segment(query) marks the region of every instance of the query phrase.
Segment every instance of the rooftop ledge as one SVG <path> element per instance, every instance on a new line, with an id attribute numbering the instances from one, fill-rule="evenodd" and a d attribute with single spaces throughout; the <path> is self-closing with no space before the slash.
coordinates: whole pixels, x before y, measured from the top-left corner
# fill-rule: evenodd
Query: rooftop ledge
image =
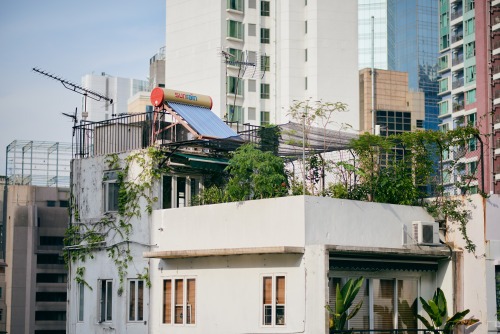
<path id="1" fill-rule="evenodd" d="M 240 248 L 205 249 L 193 250 L 162 251 L 144 252 L 143 255 L 144 258 L 159 258 L 168 259 L 185 258 L 200 257 L 217 256 L 240 255 L 276 254 L 304 254 L 304 248 L 300 247 L 278 246 L 273 247 L 262 247 Z"/>

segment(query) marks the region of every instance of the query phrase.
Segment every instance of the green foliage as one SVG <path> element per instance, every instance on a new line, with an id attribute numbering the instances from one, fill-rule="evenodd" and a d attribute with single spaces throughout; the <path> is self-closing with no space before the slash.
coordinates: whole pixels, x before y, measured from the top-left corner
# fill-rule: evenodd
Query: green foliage
<path id="1" fill-rule="evenodd" d="M 430 322 L 425 318 L 417 314 L 417 318 L 422 322 L 427 329 L 434 330 L 434 333 L 439 333 L 436 329 L 443 329 L 449 331 L 453 328 L 460 325 L 469 326 L 478 322 L 480 320 L 472 318 L 464 320 L 463 318 L 471 311 L 468 309 L 464 311 L 455 313 L 451 318 L 447 318 L 447 304 L 446 299 L 442 290 L 438 288 L 432 299 L 426 302 L 421 296 L 420 299 L 423 308 L 431 320 Z"/>
<path id="2" fill-rule="evenodd" d="M 168 168 L 160 166 L 166 153 L 154 146 L 147 149 L 128 156 L 121 162 L 117 154 L 110 154 L 106 156 L 105 162 L 109 169 L 117 170 L 117 181 L 119 185 L 118 198 L 118 215 L 114 217 L 106 215 L 95 222 L 89 222 L 81 223 L 77 203 L 73 194 L 74 184 L 71 189 L 70 207 L 73 218 L 72 222 L 66 232 L 64 243 L 65 247 L 64 256 L 67 264 L 78 262 L 82 263 L 89 259 L 93 259 L 96 252 L 105 251 L 117 269 L 119 280 L 118 294 L 121 294 L 124 290 L 125 281 L 130 263 L 133 259 L 129 246 L 133 226 L 131 219 L 141 217 L 141 200 L 145 201 L 146 213 L 152 214 L 153 203 L 159 199 L 152 195 L 152 187 L 155 182 L 161 179 L 161 174 L 169 172 Z M 75 280 L 90 287 L 84 279 L 85 267 L 77 267 Z M 140 173 L 132 178 L 129 174 L 131 164 L 136 164 Z M 107 237 L 115 238 L 116 242 L 111 245 L 106 245 Z M 150 287 L 149 277 L 147 283 Z"/>
<path id="3" fill-rule="evenodd" d="M 225 186 L 221 187 L 215 185 L 205 189 L 194 201 L 197 204 L 210 204 L 239 201 L 254 199 L 268 198 L 285 196 L 288 194 L 287 177 L 284 168 L 284 164 L 282 159 L 276 156 L 271 151 L 263 152 L 257 149 L 252 144 L 246 144 L 237 149 L 230 160 L 228 166 L 225 170 L 229 175 L 229 180 Z"/>
<path id="4" fill-rule="evenodd" d="M 330 328 L 336 330 L 344 330 L 345 324 L 348 320 L 354 317 L 362 306 L 363 302 L 362 300 L 349 312 L 353 302 L 361 287 L 363 282 L 363 277 L 361 277 L 356 280 L 350 279 L 341 289 L 338 283 L 336 287 L 335 311 L 328 305 L 324 306 L 330 314 Z"/>
<path id="5" fill-rule="evenodd" d="M 248 144 L 239 147 L 229 162 L 229 166 L 225 169 L 229 172 L 230 178 L 226 188 L 227 194 L 232 201 L 241 201 L 247 199 L 253 199 L 277 197 L 283 196 L 287 194 L 287 178 L 284 169 L 284 164 L 282 159 L 272 154 L 272 152 L 263 152 L 255 148 L 253 145 Z"/>

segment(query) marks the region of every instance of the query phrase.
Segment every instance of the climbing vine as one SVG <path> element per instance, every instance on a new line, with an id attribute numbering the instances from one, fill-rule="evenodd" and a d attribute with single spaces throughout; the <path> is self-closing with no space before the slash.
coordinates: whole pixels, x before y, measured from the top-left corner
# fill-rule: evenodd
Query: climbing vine
<path id="1" fill-rule="evenodd" d="M 121 160 L 117 154 L 108 154 L 105 159 L 108 170 L 116 171 L 116 182 L 118 186 L 118 207 L 117 214 L 105 213 L 103 217 L 94 221 L 88 221 L 82 222 L 75 197 L 71 193 L 70 200 L 70 209 L 73 220 L 66 232 L 64 256 L 67 263 L 83 263 L 88 259 L 94 259 L 94 254 L 99 251 L 105 251 L 114 264 L 118 272 L 119 282 L 118 295 L 124 291 L 124 285 L 130 263 L 133 259 L 130 248 L 130 236 L 133 230 L 132 218 L 141 218 L 142 212 L 142 205 L 141 200 L 146 202 L 145 211 L 149 216 L 152 212 L 154 203 L 158 201 L 157 197 L 153 196 L 153 185 L 161 179 L 161 175 L 169 172 L 168 167 L 164 166 L 165 153 L 157 145 L 130 155 Z M 92 289 L 84 279 L 85 267 L 76 267 L 76 274 L 75 279 L 78 283 L 82 283 Z M 144 268 L 144 272 L 137 277 L 146 280 L 147 287 L 151 286 L 148 268 Z M 134 164 L 138 166 L 139 173 L 131 176 L 130 167 Z M 106 240 L 113 240 L 113 244 L 107 245 Z M 102 181 L 107 181 L 107 173 Z M 73 194 L 74 184 L 71 189 Z"/>

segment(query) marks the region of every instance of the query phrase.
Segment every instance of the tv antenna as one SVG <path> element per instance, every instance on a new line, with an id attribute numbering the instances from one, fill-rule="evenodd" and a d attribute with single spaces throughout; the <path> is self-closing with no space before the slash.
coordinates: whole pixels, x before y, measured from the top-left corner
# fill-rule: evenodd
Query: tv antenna
<path id="1" fill-rule="evenodd" d="M 32 70 L 38 73 L 53 79 L 62 83 L 63 86 L 67 89 L 75 92 L 84 96 L 85 97 L 84 102 L 84 110 L 82 113 L 82 117 L 84 120 L 87 118 L 88 114 L 86 110 L 87 101 L 87 97 L 88 97 L 96 101 L 100 101 L 103 100 L 108 102 L 114 107 L 113 103 L 113 99 L 109 98 L 108 97 L 96 92 L 85 88 L 66 80 L 59 77 L 37 68 L 33 68 Z M 76 125 L 76 112 L 75 110 L 74 120 Z M 72 115 L 68 117 L 74 117 Z M 68 116 L 67 114 L 64 115 Z"/>
<path id="2" fill-rule="evenodd" d="M 256 77 L 258 62 L 257 52 L 250 52 L 248 51 L 240 52 L 239 57 L 223 50 L 219 50 L 219 54 L 224 58 L 226 77 L 226 110 L 228 105 L 227 97 L 228 81 L 228 66 L 237 67 L 238 71 L 236 79 L 236 84 L 234 88 L 234 98 L 232 106 L 230 111 L 230 115 L 225 114 L 227 120 L 233 121 L 234 114 L 234 110 L 236 106 L 236 100 L 238 93 L 239 82 L 244 76 L 252 78 Z M 261 76 L 261 80 L 264 77 L 267 67 L 268 66 L 261 66 L 262 71 Z M 269 58 L 264 56 L 260 59 L 268 59 Z"/>

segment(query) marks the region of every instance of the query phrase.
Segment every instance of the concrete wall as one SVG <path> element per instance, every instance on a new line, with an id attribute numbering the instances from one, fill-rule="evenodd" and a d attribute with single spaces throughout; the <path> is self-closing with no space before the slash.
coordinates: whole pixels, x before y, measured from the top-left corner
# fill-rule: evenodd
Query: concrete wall
<path id="1" fill-rule="evenodd" d="M 495 266 L 500 264 L 500 235 L 498 225 L 498 218 L 500 214 L 500 196 L 494 195 L 486 199 L 479 195 L 473 195 L 470 202 L 466 202 L 466 209 L 470 211 L 469 220 L 467 224 L 467 233 L 472 242 L 477 246 L 474 253 L 464 250 L 465 243 L 456 223 L 449 224 L 447 236 L 447 241 L 451 243 L 454 249 L 462 251 L 461 270 L 457 278 L 459 283 L 456 287 L 458 296 L 458 302 L 454 311 L 461 311 L 468 308 L 472 312 L 467 316 L 472 316 L 480 320 L 480 324 L 475 326 L 474 333 L 497 332 L 500 325 L 496 318 L 497 307 L 495 297 L 496 293 L 495 274 Z"/>

